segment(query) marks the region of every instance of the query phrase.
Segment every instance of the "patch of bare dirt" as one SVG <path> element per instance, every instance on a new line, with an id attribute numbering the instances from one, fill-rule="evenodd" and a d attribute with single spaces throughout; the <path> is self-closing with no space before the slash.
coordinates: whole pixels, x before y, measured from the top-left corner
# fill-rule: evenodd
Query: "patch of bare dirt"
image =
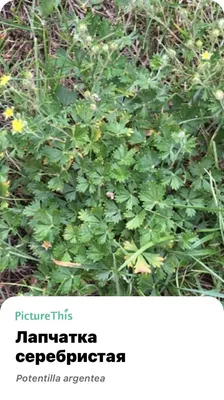
<path id="1" fill-rule="evenodd" d="M 24 265 L 24 266 L 14 270 L 7 269 L 0 273 L 0 306 L 4 301 L 10 297 L 15 296 L 20 292 L 25 292 L 29 290 L 26 289 L 26 285 L 32 286 L 36 282 L 32 281 L 34 280 L 33 274 L 35 270 L 35 265 Z"/>

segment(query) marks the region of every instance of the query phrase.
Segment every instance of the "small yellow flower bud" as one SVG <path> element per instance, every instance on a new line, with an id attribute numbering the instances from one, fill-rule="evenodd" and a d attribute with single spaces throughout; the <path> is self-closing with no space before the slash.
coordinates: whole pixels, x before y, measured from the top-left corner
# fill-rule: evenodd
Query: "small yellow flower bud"
<path id="1" fill-rule="evenodd" d="M 6 109 L 3 114 L 6 120 L 12 117 L 14 113 L 13 108 L 6 108 Z"/>
<path id="2" fill-rule="evenodd" d="M 177 53 L 176 52 L 174 49 L 168 49 L 167 53 L 169 57 L 174 58 L 175 58 Z"/>
<path id="3" fill-rule="evenodd" d="M 87 98 L 89 98 L 91 95 L 90 90 L 89 92 L 88 90 L 84 92 L 84 96 Z"/>
<path id="4" fill-rule="evenodd" d="M 196 73 L 193 77 L 193 83 L 200 83 L 201 82 L 199 73 Z"/>
<path id="5" fill-rule="evenodd" d="M 106 44 L 105 43 L 102 47 L 102 50 L 106 52 L 110 51 L 109 50 L 109 46 Z"/>
<path id="6" fill-rule="evenodd" d="M 198 65 L 198 69 L 201 73 L 202 72 L 205 70 L 205 64 L 200 62 Z"/>
<path id="7" fill-rule="evenodd" d="M 24 122 L 20 119 L 14 119 L 12 122 L 12 128 L 14 132 L 22 133 L 21 132 L 23 131 L 24 127 Z"/>
<path id="8" fill-rule="evenodd" d="M 203 44 L 204 43 L 200 40 L 198 40 L 196 41 L 196 45 L 198 48 L 202 48 Z"/>
<path id="9" fill-rule="evenodd" d="M 9 75 L 3 75 L 0 79 L 0 86 L 6 86 L 11 79 L 11 76 Z"/>
<path id="10" fill-rule="evenodd" d="M 92 52 L 95 54 L 99 52 L 100 48 L 98 45 L 96 45 L 92 47 Z"/>
<path id="11" fill-rule="evenodd" d="M 217 39 L 218 38 L 220 34 L 220 30 L 218 29 L 213 29 L 210 33 L 212 39 Z"/>
<path id="12" fill-rule="evenodd" d="M 92 42 L 92 38 L 89 34 L 86 38 L 86 42 L 91 43 Z"/>
<path id="13" fill-rule="evenodd" d="M 119 46 L 118 45 L 116 42 L 112 42 L 110 45 L 111 50 L 117 50 Z"/>
<path id="14" fill-rule="evenodd" d="M 224 98 L 224 92 L 221 90 L 217 90 L 214 94 L 215 98 L 220 101 L 222 101 Z"/>
<path id="15" fill-rule="evenodd" d="M 97 108 L 95 104 L 91 104 L 90 107 L 91 110 L 94 111 L 97 109 Z"/>
<path id="16" fill-rule="evenodd" d="M 82 32 L 86 32 L 87 30 L 87 26 L 83 23 L 81 23 L 79 27 L 81 33 Z"/>
<path id="17" fill-rule="evenodd" d="M 222 18 L 218 21 L 218 25 L 219 29 L 223 30 L 224 28 L 224 18 Z"/>
<path id="18" fill-rule="evenodd" d="M 34 77 L 33 73 L 30 71 L 26 71 L 25 74 L 25 78 L 28 80 L 32 80 Z"/>
<path id="19" fill-rule="evenodd" d="M 180 8 L 179 12 L 181 16 L 181 17 L 186 18 L 188 15 L 188 10 L 185 8 Z"/>
<path id="20" fill-rule="evenodd" d="M 192 40 L 188 40 L 186 44 L 186 47 L 190 49 L 193 49 L 194 47 L 194 41 Z"/>

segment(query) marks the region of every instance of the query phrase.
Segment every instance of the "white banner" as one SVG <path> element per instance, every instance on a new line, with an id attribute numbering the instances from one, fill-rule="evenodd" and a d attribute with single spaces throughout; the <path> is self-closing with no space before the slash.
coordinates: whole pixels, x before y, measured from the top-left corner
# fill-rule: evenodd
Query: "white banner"
<path id="1" fill-rule="evenodd" d="M 223 395 L 224 323 L 223 307 L 214 298 L 184 297 L 175 298 L 137 297 L 18 297 L 7 300 L 3 305 L 0 315 L 0 347 L 1 361 L 0 382 L 1 392 L 25 400 L 35 400 L 52 398 L 58 400 L 62 398 L 87 400 L 91 399 L 104 400 L 124 399 L 133 400 L 140 398 L 156 400 L 202 400 L 221 399 Z"/>

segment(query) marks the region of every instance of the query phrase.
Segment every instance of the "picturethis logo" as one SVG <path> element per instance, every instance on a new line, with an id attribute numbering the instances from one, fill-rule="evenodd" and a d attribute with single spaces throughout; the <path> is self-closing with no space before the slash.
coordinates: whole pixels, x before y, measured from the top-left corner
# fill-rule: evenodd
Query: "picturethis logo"
<path id="1" fill-rule="evenodd" d="M 68 313 L 68 309 L 66 309 L 62 312 L 58 311 L 50 311 L 47 313 L 37 313 L 20 311 L 16 311 L 15 314 L 15 320 L 18 321 L 31 321 L 50 320 L 69 321 L 73 319 L 73 315 L 70 313 Z"/>

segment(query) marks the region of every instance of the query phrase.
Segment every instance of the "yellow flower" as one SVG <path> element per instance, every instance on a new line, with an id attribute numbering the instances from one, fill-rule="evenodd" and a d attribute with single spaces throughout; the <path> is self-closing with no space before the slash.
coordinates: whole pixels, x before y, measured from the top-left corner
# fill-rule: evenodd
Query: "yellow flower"
<path id="1" fill-rule="evenodd" d="M 0 185 L 0 190 L 1 196 L 6 197 L 8 197 L 9 193 L 9 189 L 10 181 L 4 181 L 2 182 L 1 180 Z"/>
<path id="2" fill-rule="evenodd" d="M 97 108 L 95 104 L 93 102 L 90 106 L 90 109 L 93 111 L 95 111 Z"/>
<path id="3" fill-rule="evenodd" d="M 90 90 L 89 92 L 88 90 L 84 92 L 84 96 L 87 98 L 89 98 L 91 95 Z"/>
<path id="4" fill-rule="evenodd" d="M 0 86 L 6 86 L 9 81 L 10 81 L 11 77 L 10 75 L 3 75 L 0 79 Z"/>
<path id="5" fill-rule="evenodd" d="M 33 79 L 33 75 L 32 72 L 28 71 L 26 71 L 25 74 L 25 78 L 28 80 L 32 80 Z"/>
<path id="6" fill-rule="evenodd" d="M 206 60 L 206 61 L 211 59 L 212 53 L 210 53 L 207 51 L 205 51 L 202 55 L 202 59 L 205 60 Z"/>
<path id="7" fill-rule="evenodd" d="M 6 108 L 6 109 L 3 114 L 6 120 L 12 117 L 14 114 L 13 108 Z"/>
<path id="8" fill-rule="evenodd" d="M 215 98 L 220 101 L 222 101 L 224 98 L 224 92 L 221 90 L 217 90 L 214 94 Z"/>
<path id="9" fill-rule="evenodd" d="M 14 119 L 12 122 L 12 127 L 14 132 L 19 132 L 20 134 L 23 130 L 24 126 L 24 122 L 20 119 Z"/>
<path id="10" fill-rule="evenodd" d="M 2 201 L 1 204 L 0 208 L 3 210 L 3 209 L 7 209 L 9 207 L 9 203 L 6 201 Z"/>

